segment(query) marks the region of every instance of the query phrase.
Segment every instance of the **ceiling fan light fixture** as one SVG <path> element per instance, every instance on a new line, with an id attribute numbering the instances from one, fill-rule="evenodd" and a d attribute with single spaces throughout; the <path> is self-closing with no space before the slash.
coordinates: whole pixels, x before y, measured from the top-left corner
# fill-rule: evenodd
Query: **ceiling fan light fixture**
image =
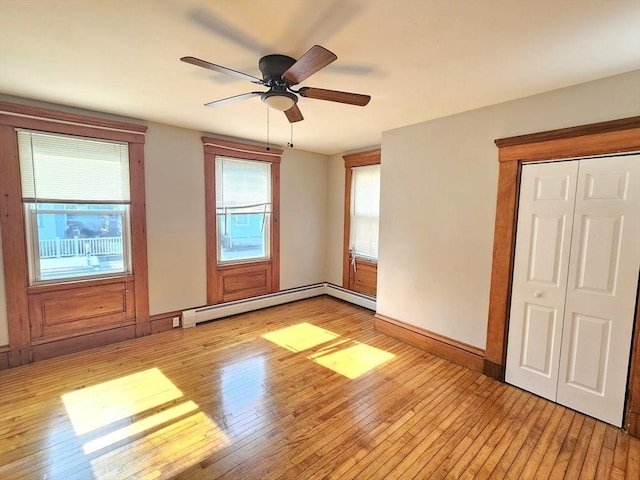
<path id="1" fill-rule="evenodd" d="M 286 111 L 293 107 L 297 102 L 298 99 L 296 95 L 292 93 L 284 91 L 270 91 L 263 93 L 261 97 L 263 102 L 269 106 L 269 107 L 279 111 Z"/>

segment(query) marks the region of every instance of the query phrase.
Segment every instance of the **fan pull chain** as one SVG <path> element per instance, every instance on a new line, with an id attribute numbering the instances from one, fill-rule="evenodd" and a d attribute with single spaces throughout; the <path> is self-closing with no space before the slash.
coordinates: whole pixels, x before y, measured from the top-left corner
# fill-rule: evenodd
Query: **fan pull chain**
<path id="1" fill-rule="evenodd" d="M 286 145 L 290 148 L 293 148 L 293 123 L 291 123 L 290 126 L 291 130 L 290 131 L 290 142 Z"/>
<path id="2" fill-rule="evenodd" d="M 270 108 L 268 106 L 267 108 L 267 145 L 266 150 L 269 151 L 270 149 L 270 136 L 269 129 L 270 125 L 269 118 L 270 120 L 269 113 Z"/>

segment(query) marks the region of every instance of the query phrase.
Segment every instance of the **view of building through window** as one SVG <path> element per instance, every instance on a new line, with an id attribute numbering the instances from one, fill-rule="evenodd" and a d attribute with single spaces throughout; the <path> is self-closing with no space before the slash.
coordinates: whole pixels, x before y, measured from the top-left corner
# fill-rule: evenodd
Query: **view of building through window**
<path id="1" fill-rule="evenodd" d="M 218 262 L 227 262 L 260 259 L 268 259 L 270 255 L 269 238 L 271 207 L 271 165 L 267 162 L 243 160 L 224 157 L 216 157 L 216 209 L 218 240 Z"/>
<path id="2" fill-rule="evenodd" d="M 35 276 L 40 280 L 114 273 L 125 273 L 128 269 L 125 263 L 125 253 L 128 248 L 123 232 L 127 226 L 128 205 L 64 204 L 40 204 L 28 203 L 27 208 L 28 227 L 34 240 L 32 255 L 38 260 L 34 262 Z"/>

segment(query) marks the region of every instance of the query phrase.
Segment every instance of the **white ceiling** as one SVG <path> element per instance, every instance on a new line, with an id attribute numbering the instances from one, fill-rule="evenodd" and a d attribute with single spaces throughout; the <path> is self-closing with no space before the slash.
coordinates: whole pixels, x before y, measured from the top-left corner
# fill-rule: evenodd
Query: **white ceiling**
<path id="1" fill-rule="evenodd" d="M 255 90 L 257 85 L 178 61 L 181 56 L 193 56 L 259 77 L 258 60 L 263 54 L 280 53 L 297 58 L 317 43 L 336 53 L 338 60 L 300 85 L 369 94 L 373 98 L 366 108 L 303 98 L 298 103 L 305 120 L 294 125 L 294 147 L 327 155 L 379 144 L 383 131 L 414 123 L 604 77 L 640 68 L 640 0 L 601 0 L 233 0 L 199 1 L 106 0 L 90 1 L 0 0 L 0 89 L 2 93 L 180 126 L 205 132 L 265 142 L 267 133 L 267 108 L 257 97 L 214 108 L 203 107 L 206 102 Z M 290 126 L 283 113 L 270 110 L 270 137 L 273 144 L 286 145 L 290 138 Z"/>

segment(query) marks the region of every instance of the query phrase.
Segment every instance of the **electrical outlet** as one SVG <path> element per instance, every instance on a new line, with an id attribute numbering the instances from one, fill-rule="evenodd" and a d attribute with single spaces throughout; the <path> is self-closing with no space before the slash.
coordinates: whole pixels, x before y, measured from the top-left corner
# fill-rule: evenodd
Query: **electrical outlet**
<path id="1" fill-rule="evenodd" d="M 173 321 L 172 326 L 175 327 L 179 327 L 180 325 L 180 317 L 173 317 Z"/>

